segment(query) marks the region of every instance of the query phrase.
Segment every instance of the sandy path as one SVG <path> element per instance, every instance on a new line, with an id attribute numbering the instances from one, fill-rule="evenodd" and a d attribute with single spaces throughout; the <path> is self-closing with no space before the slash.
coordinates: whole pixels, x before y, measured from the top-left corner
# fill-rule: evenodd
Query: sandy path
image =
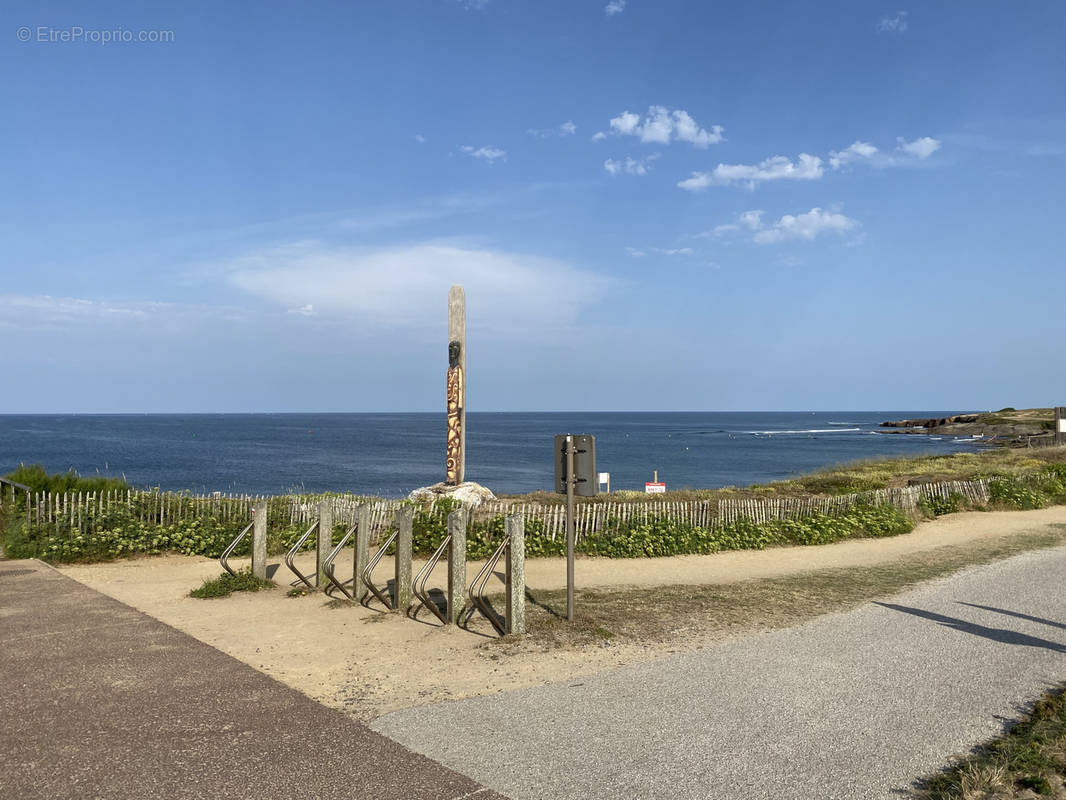
<path id="1" fill-rule="evenodd" d="M 523 652 L 519 658 L 503 658 L 498 650 L 484 646 L 490 639 L 467 631 L 416 622 L 355 605 L 331 603 L 319 594 L 289 598 L 282 589 L 207 601 L 188 598 L 187 591 L 220 572 L 216 560 L 171 555 L 61 568 L 66 574 L 222 650 L 321 701 L 365 720 L 398 708 L 540 684 L 655 657 L 661 650 L 632 643 L 591 646 L 575 651 Z M 1004 537 L 1054 523 L 1066 523 L 1066 506 L 1034 511 L 959 514 L 922 524 L 912 534 L 886 539 L 855 540 L 829 545 L 640 560 L 580 559 L 576 568 L 579 587 L 606 587 L 724 583 L 792 574 L 823 568 L 878 564 L 946 545 Z M 527 584 L 538 589 L 563 588 L 566 575 L 562 559 L 537 559 L 527 563 Z M 384 583 L 390 571 L 384 564 L 374 576 Z M 338 564 L 338 575 L 350 575 L 350 561 Z M 284 585 L 290 576 L 281 566 L 275 578 Z M 437 585 L 443 585 L 444 569 L 438 568 Z"/>

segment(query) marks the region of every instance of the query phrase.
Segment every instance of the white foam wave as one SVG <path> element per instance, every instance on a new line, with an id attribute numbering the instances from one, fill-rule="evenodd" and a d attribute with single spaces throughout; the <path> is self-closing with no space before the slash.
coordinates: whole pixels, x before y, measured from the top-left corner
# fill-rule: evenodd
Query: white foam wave
<path id="1" fill-rule="evenodd" d="M 862 430 L 856 426 L 855 428 L 838 428 L 816 429 L 792 430 L 773 430 L 751 431 L 746 431 L 746 433 L 754 435 L 802 434 L 823 433 L 857 432 Z"/>

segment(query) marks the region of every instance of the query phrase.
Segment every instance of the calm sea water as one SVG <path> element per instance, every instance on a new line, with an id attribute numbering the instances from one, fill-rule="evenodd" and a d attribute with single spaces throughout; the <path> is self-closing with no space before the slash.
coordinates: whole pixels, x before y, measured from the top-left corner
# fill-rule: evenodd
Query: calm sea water
<path id="1" fill-rule="evenodd" d="M 136 486 L 181 490 L 271 493 L 332 490 L 395 497 L 443 479 L 444 414 L 207 414 L 193 415 L 0 415 L 0 475 L 22 462 L 43 464 L 51 471 L 77 470 L 84 475 L 123 475 Z M 596 435 L 598 470 L 611 473 L 611 489 L 642 489 L 656 468 L 669 489 L 749 484 L 785 478 L 837 463 L 877 456 L 951 452 L 976 449 L 975 443 L 958 439 L 878 433 L 877 425 L 885 420 L 956 413 L 939 411 L 881 412 L 674 413 L 468 413 L 467 478 L 506 494 L 551 489 L 553 477 L 552 440 L 556 433 L 586 433 Z"/>

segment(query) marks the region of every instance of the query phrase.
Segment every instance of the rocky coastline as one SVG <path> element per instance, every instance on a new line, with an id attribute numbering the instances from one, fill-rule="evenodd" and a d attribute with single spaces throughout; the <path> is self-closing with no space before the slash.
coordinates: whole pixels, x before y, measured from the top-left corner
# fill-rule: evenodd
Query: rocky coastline
<path id="1" fill-rule="evenodd" d="M 1053 413 L 1050 408 L 1017 410 L 1013 408 L 1006 408 L 993 412 L 978 412 L 935 418 L 918 418 L 882 422 L 880 426 L 885 433 L 979 438 L 984 444 L 1013 447 L 1032 447 L 1052 444 L 1054 440 L 1053 427 Z"/>

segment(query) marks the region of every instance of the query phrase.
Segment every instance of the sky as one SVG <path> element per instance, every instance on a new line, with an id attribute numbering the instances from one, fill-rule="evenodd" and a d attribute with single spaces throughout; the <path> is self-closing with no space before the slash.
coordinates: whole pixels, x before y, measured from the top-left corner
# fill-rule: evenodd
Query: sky
<path id="1" fill-rule="evenodd" d="M 467 405 L 470 411 L 988 409 L 1066 404 L 1066 50 L 1066 4 L 1059 2 L 677 2 L 670 0 L 374 0 L 339 2 L 14 2 L 0 10 L 4 116 L 0 137 L 0 413 L 343 411 L 435 411 L 444 409 L 448 287 L 463 284 L 468 302 Z"/>

